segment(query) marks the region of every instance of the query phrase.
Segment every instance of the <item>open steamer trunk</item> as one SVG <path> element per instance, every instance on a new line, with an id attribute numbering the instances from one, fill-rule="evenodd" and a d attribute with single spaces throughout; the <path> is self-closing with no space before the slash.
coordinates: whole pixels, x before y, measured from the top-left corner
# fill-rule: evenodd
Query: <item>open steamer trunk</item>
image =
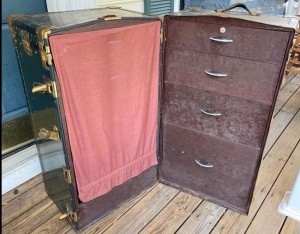
<path id="1" fill-rule="evenodd" d="M 248 212 L 274 106 L 294 32 L 292 28 L 275 26 L 224 16 L 174 16 L 166 16 L 162 24 L 160 19 L 117 9 L 96 9 L 82 11 L 44 14 L 33 16 L 15 16 L 10 18 L 10 26 L 20 64 L 33 123 L 47 191 L 62 212 L 66 213 L 76 229 L 81 229 L 107 214 L 159 181 L 243 213 Z"/>

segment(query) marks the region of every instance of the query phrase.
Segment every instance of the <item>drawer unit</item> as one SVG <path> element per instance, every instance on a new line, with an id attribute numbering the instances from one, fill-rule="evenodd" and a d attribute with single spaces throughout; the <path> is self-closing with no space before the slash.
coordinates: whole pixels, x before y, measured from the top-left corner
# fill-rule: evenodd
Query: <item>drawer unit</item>
<path id="1" fill-rule="evenodd" d="M 246 212 L 249 206 L 251 199 L 250 195 L 253 188 L 253 180 L 255 179 L 258 168 L 257 166 L 260 160 L 259 156 L 261 149 L 258 149 L 240 144 L 234 144 L 229 141 L 199 133 L 171 124 L 163 124 L 164 133 L 163 144 L 163 158 L 160 170 L 160 176 L 162 181 L 177 187 L 183 187 L 193 193 L 210 200 L 233 208 L 242 212 Z"/>
<path id="2" fill-rule="evenodd" d="M 285 50 L 281 45 L 288 42 L 288 32 L 284 32 L 276 30 L 260 29 L 246 27 L 230 26 L 223 17 L 214 20 L 218 21 L 212 24 L 208 18 L 206 23 L 198 22 L 195 18 L 195 22 L 192 18 L 184 20 L 186 19 L 171 18 L 172 22 L 168 27 L 167 34 L 166 33 L 167 38 L 172 38 L 172 41 L 168 41 L 167 47 L 176 48 L 186 50 L 197 51 L 203 53 L 212 54 L 251 60 L 281 64 L 283 58 L 285 54 Z"/>
<path id="3" fill-rule="evenodd" d="M 75 229 L 81 229 L 103 217 L 157 182 L 161 182 L 243 213 L 248 212 L 272 113 L 294 33 L 285 19 L 278 20 L 285 25 L 271 25 L 262 22 L 275 22 L 276 17 L 255 17 L 242 14 L 234 16 L 212 12 L 189 12 L 166 16 L 162 19 L 116 8 L 106 8 L 33 15 L 15 15 L 8 18 L 10 30 L 19 61 L 36 137 L 36 142 L 42 167 L 46 190 L 57 206 L 66 216 Z M 216 73 L 227 73 L 226 77 L 215 77 Z"/>
<path id="4" fill-rule="evenodd" d="M 165 81 L 164 92 L 164 105 L 163 122 L 174 124 L 180 126 L 199 132 L 230 140 L 230 141 L 249 145 L 259 148 L 262 147 L 263 138 L 265 133 L 264 129 L 267 123 L 271 108 L 271 106 L 258 102 L 207 91 L 187 87 L 180 85 L 176 85 Z"/>
<path id="5" fill-rule="evenodd" d="M 236 96 L 271 104 L 273 100 L 274 92 L 276 88 L 277 82 L 281 67 L 275 64 L 269 63 L 265 63 L 254 61 L 215 55 L 205 54 L 197 52 L 187 51 L 182 49 L 166 48 L 166 62 L 170 64 L 165 71 L 165 80 L 174 83 L 215 92 L 228 95 Z"/>

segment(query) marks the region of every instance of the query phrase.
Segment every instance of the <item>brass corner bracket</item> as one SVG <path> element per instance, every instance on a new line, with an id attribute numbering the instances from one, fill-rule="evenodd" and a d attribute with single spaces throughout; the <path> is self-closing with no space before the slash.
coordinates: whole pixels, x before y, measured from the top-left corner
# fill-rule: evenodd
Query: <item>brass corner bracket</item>
<path id="1" fill-rule="evenodd" d="M 16 32 L 14 30 L 13 22 L 18 18 L 24 15 L 20 14 L 15 14 L 13 15 L 9 15 L 7 18 L 7 23 L 9 27 L 9 29 L 13 42 L 15 48 L 17 43 L 16 40 Z"/>

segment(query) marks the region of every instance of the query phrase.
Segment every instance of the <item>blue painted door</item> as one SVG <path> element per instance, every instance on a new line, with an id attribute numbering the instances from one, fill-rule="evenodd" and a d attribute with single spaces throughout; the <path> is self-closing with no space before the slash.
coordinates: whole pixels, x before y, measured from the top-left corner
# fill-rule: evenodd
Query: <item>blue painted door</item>
<path id="1" fill-rule="evenodd" d="M 7 16 L 11 14 L 19 14 L 38 13 L 47 11 L 46 0 L 3 0 L 2 3 L 2 62 L 2 74 L 1 78 L 2 86 L 2 137 L 14 139 L 18 136 L 10 136 L 7 134 L 21 134 L 23 133 L 18 133 L 11 129 L 4 133 L 3 134 L 3 130 L 5 130 L 11 126 L 7 123 L 28 114 L 28 109 L 21 77 L 16 55 L 14 50 L 7 23 Z M 2 143 L 5 142 L 6 139 L 2 139 Z M 28 120 L 27 123 L 31 123 Z M 3 153 L 3 147 L 2 150 Z"/>

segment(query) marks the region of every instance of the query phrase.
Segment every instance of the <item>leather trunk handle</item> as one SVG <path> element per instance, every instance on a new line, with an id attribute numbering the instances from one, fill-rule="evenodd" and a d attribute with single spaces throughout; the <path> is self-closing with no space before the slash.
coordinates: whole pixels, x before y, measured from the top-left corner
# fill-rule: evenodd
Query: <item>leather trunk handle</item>
<path id="1" fill-rule="evenodd" d="M 248 12 L 251 16 L 256 16 L 260 15 L 259 13 L 251 11 L 249 9 L 245 4 L 241 3 L 237 3 L 235 4 L 234 4 L 228 7 L 229 8 L 221 9 L 217 9 L 214 11 L 219 12 L 225 12 L 233 9 L 238 7 L 242 8 Z"/>

